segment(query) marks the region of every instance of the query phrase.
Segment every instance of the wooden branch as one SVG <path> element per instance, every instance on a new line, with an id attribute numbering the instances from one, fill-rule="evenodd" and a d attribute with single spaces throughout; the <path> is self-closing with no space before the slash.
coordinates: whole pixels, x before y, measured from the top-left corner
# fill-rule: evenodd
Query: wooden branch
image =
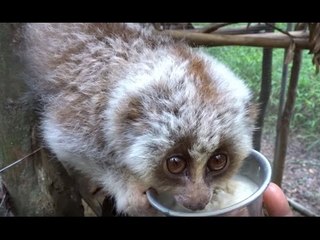
<path id="1" fill-rule="evenodd" d="M 234 35 L 212 34 L 196 33 L 184 31 L 165 30 L 159 33 L 169 35 L 176 39 L 180 40 L 184 39 L 190 44 L 194 46 L 214 46 L 235 45 L 246 46 L 263 47 L 282 48 L 286 48 L 290 46 L 291 42 L 289 37 L 281 33 L 268 33 L 256 34 Z M 296 44 L 297 48 L 306 49 L 310 49 L 310 44 L 308 38 L 308 32 L 297 31 L 299 32 L 290 32 L 290 35 L 295 36 L 294 40 Z"/>
<path id="2" fill-rule="evenodd" d="M 218 29 L 218 30 L 213 33 L 215 34 L 225 34 L 234 35 L 243 34 L 258 33 L 261 31 L 266 30 L 267 26 L 264 24 L 258 24 L 248 27 L 236 28 L 232 28 Z"/>
<path id="3" fill-rule="evenodd" d="M 215 31 L 222 27 L 232 24 L 235 24 L 233 23 L 212 23 L 214 24 L 210 24 L 210 25 L 200 29 L 198 29 L 198 32 L 205 33 L 210 33 Z"/>
<path id="4" fill-rule="evenodd" d="M 213 32 L 213 33 L 211 31 L 211 34 L 221 34 L 237 35 L 255 33 L 259 33 L 260 31 L 267 30 L 265 29 L 269 27 L 265 24 L 259 24 L 261 23 L 246 27 L 241 27 L 235 28 L 237 27 L 231 28 L 220 28 Z M 183 32 L 199 33 L 203 33 L 204 30 L 205 32 L 205 28 L 196 28 L 192 29 L 182 29 Z"/>
<path id="5" fill-rule="evenodd" d="M 289 49 L 285 49 L 282 70 L 281 87 L 279 97 L 279 101 L 277 118 L 276 135 L 274 147 L 274 158 L 275 160 L 276 156 L 280 156 L 280 152 L 284 150 L 280 148 L 283 146 L 279 143 L 281 142 L 280 136 L 282 124 L 281 120 L 285 103 L 286 88 L 287 84 L 288 74 L 288 62 L 286 62 L 287 55 Z M 289 31 L 293 28 L 293 24 L 292 23 L 288 23 L 287 27 L 287 31 Z"/>
<path id="6" fill-rule="evenodd" d="M 290 38 L 290 36 L 294 38 L 295 39 L 308 39 L 309 37 L 309 32 L 307 31 L 291 31 L 286 34 L 280 32 L 276 32 L 270 33 L 270 32 L 254 34 L 244 34 L 240 36 L 249 37 L 255 37 L 257 36 L 263 38 L 273 39 L 277 39 Z"/>
<path id="7" fill-rule="evenodd" d="M 297 211 L 304 215 L 305 216 L 313 217 L 317 217 L 317 215 L 300 204 L 289 198 L 288 197 L 288 201 L 291 206 Z"/>

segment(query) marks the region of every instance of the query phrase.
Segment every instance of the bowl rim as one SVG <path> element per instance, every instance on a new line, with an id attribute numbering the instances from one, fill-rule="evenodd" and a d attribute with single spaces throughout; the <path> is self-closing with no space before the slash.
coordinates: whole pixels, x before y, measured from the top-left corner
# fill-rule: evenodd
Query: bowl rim
<path id="1" fill-rule="evenodd" d="M 244 207 L 251 203 L 262 195 L 263 192 L 265 191 L 271 180 L 271 167 L 270 163 L 264 155 L 257 151 L 253 149 L 251 149 L 249 156 L 253 156 L 253 157 L 259 164 L 259 168 L 262 168 L 262 172 L 263 172 L 265 176 L 260 188 L 248 197 L 241 201 L 228 207 L 222 209 L 204 212 L 181 212 L 170 209 L 163 205 L 157 201 L 157 194 L 155 190 L 149 189 L 146 193 L 149 203 L 156 209 L 168 216 L 187 217 L 198 217 L 217 216 L 225 214 L 230 212 L 241 207 Z"/>

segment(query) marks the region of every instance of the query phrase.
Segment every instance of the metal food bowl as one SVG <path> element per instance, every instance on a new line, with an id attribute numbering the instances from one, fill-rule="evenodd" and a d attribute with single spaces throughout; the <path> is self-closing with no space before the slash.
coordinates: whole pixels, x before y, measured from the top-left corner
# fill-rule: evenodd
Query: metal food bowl
<path id="1" fill-rule="evenodd" d="M 195 217 L 218 216 L 263 216 L 262 205 L 262 201 L 263 193 L 266 189 L 271 179 L 271 167 L 269 161 L 260 153 L 252 149 L 250 154 L 244 162 L 236 177 L 246 178 L 257 186 L 248 196 L 226 207 L 220 209 L 201 211 L 192 211 L 177 204 L 173 197 L 165 193 L 161 194 L 157 194 L 154 190 L 151 189 L 147 191 L 147 197 L 151 205 L 160 212 L 166 216 Z"/>

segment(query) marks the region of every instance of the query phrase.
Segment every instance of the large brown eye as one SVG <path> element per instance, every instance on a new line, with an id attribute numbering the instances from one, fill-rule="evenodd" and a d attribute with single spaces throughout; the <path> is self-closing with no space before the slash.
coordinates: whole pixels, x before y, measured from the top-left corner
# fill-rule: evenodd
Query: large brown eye
<path id="1" fill-rule="evenodd" d="M 208 161 L 207 165 L 209 169 L 209 170 L 214 171 L 220 171 L 224 169 L 227 166 L 228 162 L 228 156 L 224 153 L 217 153 L 213 155 L 212 155 Z"/>
<path id="2" fill-rule="evenodd" d="M 170 173 L 174 174 L 178 174 L 182 172 L 183 172 L 186 167 L 186 162 L 183 158 L 175 156 L 168 158 L 167 161 L 167 168 Z"/>

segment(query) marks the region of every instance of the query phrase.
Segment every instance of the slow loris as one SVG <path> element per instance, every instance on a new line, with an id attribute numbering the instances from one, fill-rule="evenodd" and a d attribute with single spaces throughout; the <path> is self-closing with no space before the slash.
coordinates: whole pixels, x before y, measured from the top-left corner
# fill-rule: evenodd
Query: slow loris
<path id="1" fill-rule="evenodd" d="M 97 23 L 44 23 L 24 24 L 23 31 L 24 43 L 23 54 L 29 70 L 29 82 L 42 106 L 41 130 L 45 144 L 65 166 L 81 171 L 102 187 L 107 194 L 115 199 L 116 210 L 119 214 L 136 215 L 157 215 L 148 202 L 145 193 L 150 187 L 157 191 L 173 194 L 178 203 L 192 210 L 203 210 L 209 202 L 221 200 L 218 195 L 220 190 L 228 191 L 228 180 L 238 169 L 251 148 L 252 132 L 254 128 L 255 108 L 251 101 L 251 95 L 245 84 L 226 67 L 199 49 L 193 49 L 182 41 L 178 41 L 157 32 L 151 24 Z"/>

